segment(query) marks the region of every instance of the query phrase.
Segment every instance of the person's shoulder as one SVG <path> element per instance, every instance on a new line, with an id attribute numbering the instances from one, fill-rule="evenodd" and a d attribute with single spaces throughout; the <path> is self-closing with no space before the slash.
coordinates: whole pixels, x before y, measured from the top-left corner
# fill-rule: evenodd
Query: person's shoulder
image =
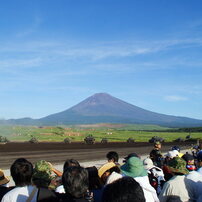
<path id="1" fill-rule="evenodd" d="M 17 194 L 20 192 L 18 190 L 20 189 L 17 189 L 17 187 L 7 192 L 3 197 L 1 201 L 1 202 L 14 201 L 17 196 Z"/>
<path id="2" fill-rule="evenodd" d="M 50 190 L 47 188 L 39 188 L 37 199 L 37 201 L 46 201 L 48 202 L 57 201 L 57 197 L 54 191 Z"/>
<path id="3" fill-rule="evenodd" d="M 186 178 L 196 182 L 201 181 L 202 181 L 202 175 L 197 171 L 191 171 L 186 177 Z"/>

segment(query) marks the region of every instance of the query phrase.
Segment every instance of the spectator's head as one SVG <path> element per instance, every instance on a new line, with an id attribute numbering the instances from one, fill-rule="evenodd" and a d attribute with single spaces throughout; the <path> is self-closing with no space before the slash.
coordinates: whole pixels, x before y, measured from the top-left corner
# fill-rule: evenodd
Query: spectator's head
<path id="1" fill-rule="evenodd" d="M 175 175 L 181 175 L 188 174 L 189 172 L 186 167 L 186 161 L 183 159 L 179 157 L 175 157 L 169 161 L 168 162 L 168 167 L 171 172 Z"/>
<path id="2" fill-rule="evenodd" d="M 190 171 L 196 170 L 195 161 L 194 157 L 192 157 L 194 156 L 188 153 L 187 153 L 185 154 L 181 157 L 181 158 L 185 160 L 187 165 L 186 164 L 186 168 Z"/>
<path id="3" fill-rule="evenodd" d="M 174 146 L 173 145 L 172 150 L 178 150 L 176 151 L 180 152 L 180 147 L 178 146 Z"/>
<path id="4" fill-rule="evenodd" d="M 73 198 L 80 198 L 84 197 L 84 196 L 88 189 L 89 184 L 88 181 L 88 172 L 85 168 L 81 167 L 68 167 L 64 172 L 62 177 L 62 181 L 65 191 L 65 193 Z"/>
<path id="5" fill-rule="evenodd" d="M 112 172 L 115 172 L 120 173 L 120 169 L 119 168 L 116 164 L 112 162 L 109 162 L 103 165 L 103 166 L 99 168 L 98 173 L 99 176 L 102 182 L 103 183 L 105 184 L 107 179 Z"/>
<path id="6" fill-rule="evenodd" d="M 122 166 L 121 165 L 121 170 L 124 175 L 129 176 L 134 178 L 135 177 L 140 177 L 147 176 L 147 171 L 144 169 L 143 164 L 143 163 L 139 158 L 135 157 L 130 157 L 132 158 L 129 158 L 127 162 Z"/>
<path id="7" fill-rule="evenodd" d="M 179 152 L 176 150 L 171 150 L 173 151 L 168 151 L 165 155 L 166 159 L 168 160 L 173 159 L 173 158 L 178 156 Z"/>
<path id="8" fill-rule="evenodd" d="M 74 159 L 67 159 L 65 162 L 63 167 L 63 171 L 65 171 L 66 168 L 71 167 L 80 167 L 80 165 L 78 161 Z"/>
<path id="9" fill-rule="evenodd" d="M 202 151 L 199 151 L 197 155 L 198 166 L 199 168 L 202 167 Z"/>
<path id="10" fill-rule="evenodd" d="M 111 162 L 118 163 L 119 157 L 118 153 L 114 151 L 111 151 L 107 153 L 106 157 L 108 160 L 108 162 Z"/>
<path id="11" fill-rule="evenodd" d="M 129 155 L 125 157 L 124 158 L 123 162 L 126 162 L 129 158 L 134 157 L 138 157 L 139 159 L 139 156 L 135 153 L 129 153 L 131 154 L 127 154 Z"/>
<path id="12" fill-rule="evenodd" d="M 16 185 L 17 186 L 21 187 L 24 186 L 29 185 L 31 184 L 31 180 L 33 172 L 33 167 L 32 163 L 27 160 L 24 158 L 19 158 L 12 164 L 10 169 L 11 175 Z"/>
<path id="13" fill-rule="evenodd" d="M 104 190 L 102 197 L 102 201 L 105 202 L 145 202 L 145 199 L 143 191 L 140 185 L 131 177 L 124 177 L 122 178 L 117 180 L 112 183 L 107 185 Z"/>
<path id="14" fill-rule="evenodd" d="M 160 141 L 156 141 L 154 144 L 154 147 L 158 149 L 161 149 L 161 145 L 162 146 Z"/>
<path id="15" fill-rule="evenodd" d="M 143 165 L 146 170 L 150 170 L 151 168 L 155 167 L 152 160 L 149 158 L 147 158 L 143 160 Z"/>
<path id="16" fill-rule="evenodd" d="M 51 182 L 52 178 L 53 180 L 52 173 L 52 168 L 50 163 L 43 160 L 38 161 L 35 165 L 35 166 L 32 178 L 32 182 L 38 187 L 48 187 Z"/>
<path id="17" fill-rule="evenodd" d="M 98 174 L 98 169 L 94 166 L 92 167 L 87 167 L 86 170 L 88 171 L 89 181 L 89 190 L 97 189 L 101 188 L 101 185 L 100 180 Z"/>
<path id="18" fill-rule="evenodd" d="M 5 185 L 10 181 L 8 177 L 5 176 L 3 170 L 0 169 L 0 186 Z"/>

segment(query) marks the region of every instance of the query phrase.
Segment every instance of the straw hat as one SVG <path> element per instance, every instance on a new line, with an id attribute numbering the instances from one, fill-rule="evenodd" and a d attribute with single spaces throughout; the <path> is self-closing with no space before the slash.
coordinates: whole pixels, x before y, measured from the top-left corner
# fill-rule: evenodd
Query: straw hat
<path id="1" fill-rule="evenodd" d="M 0 169 L 0 185 L 6 184 L 10 181 L 8 177 L 5 176 L 3 170 Z"/>
<path id="2" fill-rule="evenodd" d="M 108 170 L 112 168 L 118 166 L 116 164 L 112 162 L 109 162 L 103 165 L 103 166 L 99 168 L 98 172 L 98 176 L 101 178 L 104 173 Z"/>

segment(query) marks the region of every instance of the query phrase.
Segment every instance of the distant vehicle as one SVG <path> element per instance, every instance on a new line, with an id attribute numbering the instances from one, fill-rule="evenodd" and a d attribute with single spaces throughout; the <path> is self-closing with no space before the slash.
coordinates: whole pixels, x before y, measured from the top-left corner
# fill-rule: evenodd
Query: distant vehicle
<path id="1" fill-rule="evenodd" d="M 71 143 L 71 139 L 69 138 L 65 138 L 64 141 L 64 143 L 68 144 Z"/>
<path id="2" fill-rule="evenodd" d="M 153 136 L 149 141 L 149 143 L 162 142 L 164 142 L 164 139 L 160 137 L 157 136 Z"/>
<path id="3" fill-rule="evenodd" d="M 95 143 L 95 139 L 92 135 L 88 135 L 88 136 L 84 138 L 84 143 L 89 144 L 94 144 Z"/>
<path id="4" fill-rule="evenodd" d="M 104 144 L 108 143 L 108 139 L 106 138 L 102 138 L 101 143 Z"/>
<path id="5" fill-rule="evenodd" d="M 184 139 L 182 138 L 178 138 L 173 141 L 174 142 L 184 142 Z"/>
<path id="6" fill-rule="evenodd" d="M 127 141 L 127 143 L 134 143 L 135 142 L 134 138 L 128 138 Z"/>
<path id="7" fill-rule="evenodd" d="M 32 137 L 29 141 L 29 143 L 38 143 L 38 139 L 34 137 Z"/>

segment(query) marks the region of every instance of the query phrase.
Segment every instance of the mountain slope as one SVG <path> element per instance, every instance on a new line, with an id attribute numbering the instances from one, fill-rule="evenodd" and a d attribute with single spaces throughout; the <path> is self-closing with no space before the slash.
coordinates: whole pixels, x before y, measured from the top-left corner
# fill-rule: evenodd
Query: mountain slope
<path id="1" fill-rule="evenodd" d="M 117 123 L 140 124 L 150 124 L 163 126 L 170 127 L 193 127 L 202 126 L 202 120 L 193 119 L 191 118 L 166 115 L 149 111 L 128 103 L 105 93 L 98 93 L 88 98 L 76 105 L 67 110 L 57 113 L 38 119 L 25 118 L 19 119 L 14 119 L 4 120 L 0 121 L 0 124 L 7 124 L 30 125 L 51 125 L 74 124 L 82 124 L 105 123 Z"/>
<path id="2" fill-rule="evenodd" d="M 175 127 L 183 127 L 202 126 L 202 120 L 192 119 L 190 118 L 173 116 L 161 114 L 149 111 L 133 105 L 125 102 L 110 95 L 105 93 L 98 93 L 88 98 L 76 105 L 69 109 L 59 113 L 53 114 L 43 118 L 36 120 L 43 124 L 53 125 L 58 124 L 76 124 L 99 123 L 128 123 L 149 124 L 155 124 L 164 126 Z"/>

